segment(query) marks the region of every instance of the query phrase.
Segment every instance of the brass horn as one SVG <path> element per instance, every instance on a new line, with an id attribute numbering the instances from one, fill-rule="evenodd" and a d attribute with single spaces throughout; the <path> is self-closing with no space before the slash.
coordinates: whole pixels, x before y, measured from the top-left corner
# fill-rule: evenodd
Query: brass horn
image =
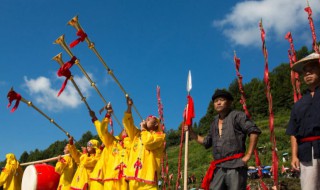
<path id="1" fill-rule="evenodd" d="M 90 83 L 90 84 L 96 91 L 106 106 L 108 103 L 103 96 L 99 90 L 96 85 L 92 80 L 80 63 L 79 59 L 78 58 L 75 62 L 75 64 L 79 67 L 81 71 L 85 76 Z M 64 37 L 64 35 L 59 36 L 54 42 L 54 44 L 57 44 L 61 46 L 68 54 L 71 58 L 74 56 L 74 55 L 70 49 L 66 44 Z M 119 126 L 123 128 L 120 122 L 117 117 L 116 117 L 114 113 L 113 115 Z M 60 57 L 61 61 L 63 61 L 62 60 Z M 57 55 L 58 56 L 59 56 L 59 54 Z M 58 59 L 60 58 L 56 58 Z M 61 57 L 61 54 L 60 56 Z"/>
<path id="2" fill-rule="evenodd" d="M 70 79 L 76 89 L 79 94 L 81 98 L 81 102 L 82 100 L 85 104 L 88 110 L 91 111 L 91 109 L 89 105 L 86 100 L 86 99 L 83 95 L 75 81 L 74 80 L 72 75 Z M 60 53 L 58 54 L 51 59 L 54 60 L 61 66 L 65 65 L 64 64 L 63 60 L 62 59 L 62 53 Z"/>
<path id="3" fill-rule="evenodd" d="M 111 75 L 111 76 L 118 85 L 125 95 L 126 98 L 130 97 L 129 96 L 129 95 L 125 90 L 118 80 L 115 76 L 113 72 L 108 66 L 99 53 L 96 49 L 94 43 L 90 41 L 89 37 L 86 37 L 85 40 L 88 44 L 89 49 L 91 49 L 95 54 L 106 69 L 107 70 L 109 75 Z M 84 31 L 79 22 L 78 16 L 76 16 L 72 18 L 67 24 L 73 26 L 77 31 L 81 30 Z M 136 105 L 132 105 L 134 109 L 140 118 L 142 120 L 143 120 L 142 116 L 140 114 L 135 106 Z"/>

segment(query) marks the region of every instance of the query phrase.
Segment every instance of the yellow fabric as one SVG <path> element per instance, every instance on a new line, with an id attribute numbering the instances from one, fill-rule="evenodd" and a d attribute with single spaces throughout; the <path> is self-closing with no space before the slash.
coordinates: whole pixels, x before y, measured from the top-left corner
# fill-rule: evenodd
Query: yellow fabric
<path id="1" fill-rule="evenodd" d="M 151 131 L 142 131 L 135 127 L 131 113 L 125 113 L 123 120 L 123 123 L 126 130 L 130 139 L 132 140 L 132 144 L 131 148 L 128 162 L 127 175 L 127 179 L 134 180 L 141 182 L 145 184 L 157 185 L 158 179 L 160 176 L 160 161 L 163 155 L 164 151 L 165 134 L 161 131 L 157 132 Z"/>
<path id="2" fill-rule="evenodd" d="M 22 176 L 23 172 L 18 161 L 16 159 L 15 155 L 11 153 L 8 153 L 6 156 L 6 164 L 1 173 L 0 178 L 0 186 L 3 186 L 3 190 L 20 190 L 21 188 Z"/>
<path id="3" fill-rule="evenodd" d="M 96 150 L 96 154 L 92 154 L 88 155 L 87 153 L 82 153 L 76 149 L 77 148 L 73 145 L 68 144 L 68 148 L 71 155 L 75 162 L 77 163 L 78 167 L 74 176 L 72 180 L 71 187 L 70 189 L 83 190 L 88 189 L 88 186 L 90 186 L 89 176 L 93 170 L 95 166 L 101 155 L 101 151 L 97 148 Z"/>
<path id="4" fill-rule="evenodd" d="M 69 190 L 70 188 L 71 182 L 73 177 L 76 170 L 76 165 L 72 159 L 73 158 L 69 155 L 67 155 L 62 158 L 65 161 L 59 161 L 56 163 L 55 170 L 59 175 L 60 173 L 60 178 L 58 188 L 58 190 Z"/>
<path id="5" fill-rule="evenodd" d="M 128 187 L 128 183 L 126 182 L 125 178 L 121 178 L 120 180 L 115 180 L 105 181 L 104 184 L 104 189 L 102 190 L 126 190 L 130 187 Z"/>
<path id="6" fill-rule="evenodd" d="M 108 152 L 106 148 L 106 146 L 102 151 L 101 156 L 96 165 L 94 168 L 94 169 L 90 175 L 90 180 L 93 181 L 100 181 L 98 182 L 103 185 L 101 182 L 103 181 L 105 172 L 106 172 L 106 164 L 108 157 Z M 95 126 L 99 137 L 100 139 L 102 138 L 102 134 L 100 128 L 101 124 L 99 120 L 96 120 L 94 123 Z M 99 185 L 98 183 L 97 185 Z"/>
<path id="7" fill-rule="evenodd" d="M 125 172 L 127 165 L 128 154 L 130 149 L 129 147 L 130 145 L 129 138 L 123 139 L 123 147 L 121 144 L 121 140 L 119 137 L 115 137 L 108 132 L 108 125 L 110 119 L 106 118 L 101 122 L 97 120 L 94 122 L 98 135 L 101 139 L 105 146 L 103 155 L 105 158 L 103 163 L 100 167 L 100 174 L 99 179 L 103 178 L 104 184 L 104 189 L 116 189 L 120 188 L 122 190 L 127 190 L 127 184 L 125 180 L 123 180 L 125 176 Z M 91 175 L 91 179 L 98 176 Z"/>
<path id="8" fill-rule="evenodd" d="M 132 190 L 130 189 L 134 190 L 132 189 L 137 190 L 158 190 L 158 186 L 157 185 L 153 185 L 144 183 L 134 180 L 130 180 L 129 183 L 129 189 Z"/>

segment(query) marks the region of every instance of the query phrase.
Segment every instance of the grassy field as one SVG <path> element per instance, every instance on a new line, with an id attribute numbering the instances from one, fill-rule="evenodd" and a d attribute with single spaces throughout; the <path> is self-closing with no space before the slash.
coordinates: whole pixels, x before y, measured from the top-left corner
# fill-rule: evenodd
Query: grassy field
<path id="1" fill-rule="evenodd" d="M 288 189 L 292 190 L 296 190 L 300 189 L 299 179 L 285 178 L 281 176 L 281 166 L 290 167 L 290 160 L 286 162 L 282 162 L 282 153 L 289 153 L 291 156 L 290 145 L 290 140 L 289 136 L 285 135 L 285 131 L 288 124 L 289 117 L 289 113 L 284 113 L 282 114 L 275 115 L 274 124 L 274 130 L 276 135 L 277 147 L 277 153 L 279 160 L 279 182 L 287 185 Z M 195 175 L 197 180 L 196 184 L 191 184 L 190 188 L 194 186 L 199 188 L 201 178 L 205 173 L 212 159 L 212 149 L 205 150 L 205 148 L 194 141 L 189 141 L 188 171 L 188 175 Z M 268 118 L 255 121 L 256 123 L 262 131 L 262 134 L 260 135 L 257 147 L 260 147 L 259 155 L 262 165 L 272 165 L 271 148 L 270 137 L 269 122 Z M 178 164 L 179 146 L 174 146 L 167 149 L 169 168 L 169 174 L 173 174 L 174 181 L 170 183 L 175 186 L 178 168 Z M 252 189 L 256 189 L 259 180 L 248 180 L 248 184 L 251 184 Z M 270 187 L 273 183 L 273 179 L 269 178 L 264 180 Z M 254 157 L 252 157 L 247 166 L 255 166 Z M 184 162 L 184 151 L 182 155 L 181 167 L 181 171 L 183 172 Z M 179 184 L 183 185 L 182 180 Z"/>

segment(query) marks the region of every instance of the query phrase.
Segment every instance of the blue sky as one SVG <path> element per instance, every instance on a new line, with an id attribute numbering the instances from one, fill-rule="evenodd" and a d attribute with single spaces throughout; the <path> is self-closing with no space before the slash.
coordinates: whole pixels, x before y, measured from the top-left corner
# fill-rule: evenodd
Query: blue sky
<path id="1" fill-rule="evenodd" d="M 6 153 L 11 152 L 19 157 L 23 151 L 30 151 L 37 148 L 43 150 L 56 140 L 67 139 L 62 132 L 32 108 L 21 102 L 17 111 L 13 113 L 7 107 L 8 102 L 6 96 L 11 86 L 26 99 L 31 101 L 78 140 L 84 132 L 89 130 L 96 134 L 85 106 L 70 82 L 61 97 L 56 97 L 64 79 L 56 76 L 59 65 L 51 58 L 62 51 L 64 61 L 71 59 L 59 45 L 53 45 L 53 41 L 64 33 L 67 44 L 77 38 L 75 29 L 65 24 L 75 15 L 79 15 L 80 23 L 106 62 L 125 89 L 133 99 L 136 106 L 142 116 L 157 115 L 156 85 L 160 85 L 166 127 L 176 129 L 182 120 L 182 112 L 186 102 L 186 86 L 188 71 L 191 70 L 193 87 L 191 94 L 195 101 L 196 123 L 205 114 L 213 92 L 217 88 L 227 88 L 236 76 L 233 60 L 234 49 L 241 60 L 241 73 L 246 83 L 255 77 L 263 78 L 264 61 L 261 49 L 260 31 L 257 23 L 262 18 L 266 34 L 267 46 L 269 53 L 269 69 L 271 70 L 280 63 L 288 62 L 287 51 L 290 44 L 283 38 L 288 31 L 292 32 L 296 50 L 305 45 L 311 48 L 312 40 L 307 15 L 303 9 L 307 2 L 303 0 L 216 1 L 172 0 L 152 1 L 148 0 L 126 1 L 122 0 L 106 1 L 93 0 L 89 1 L 35 0 L 2 0 L 0 10 L 1 42 L 0 53 L 0 122 L 1 134 L 0 160 L 4 160 Z M 126 108 L 125 98 L 123 93 L 106 71 L 92 51 L 88 49 L 86 43 L 82 43 L 71 50 L 79 58 L 81 64 L 95 82 L 107 101 L 112 103 L 116 116 L 121 119 Z M 104 104 L 76 65 L 71 70 L 76 82 L 85 96 L 90 106 L 98 115 L 98 111 Z M 320 1 L 310 1 L 317 34 L 319 32 Z M 137 126 L 141 120 L 134 112 L 135 122 Z M 119 132 L 119 126 L 115 123 L 116 132 Z"/>

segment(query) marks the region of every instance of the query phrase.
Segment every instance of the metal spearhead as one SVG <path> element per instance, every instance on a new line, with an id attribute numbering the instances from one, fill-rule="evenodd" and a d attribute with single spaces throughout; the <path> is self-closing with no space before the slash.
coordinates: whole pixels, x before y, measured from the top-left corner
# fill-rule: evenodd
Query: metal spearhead
<path id="1" fill-rule="evenodd" d="M 188 73 L 187 84 L 186 88 L 188 93 L 189 94 L 192 88 L 192 80 L 191 73 L 190 69 Z"/>

